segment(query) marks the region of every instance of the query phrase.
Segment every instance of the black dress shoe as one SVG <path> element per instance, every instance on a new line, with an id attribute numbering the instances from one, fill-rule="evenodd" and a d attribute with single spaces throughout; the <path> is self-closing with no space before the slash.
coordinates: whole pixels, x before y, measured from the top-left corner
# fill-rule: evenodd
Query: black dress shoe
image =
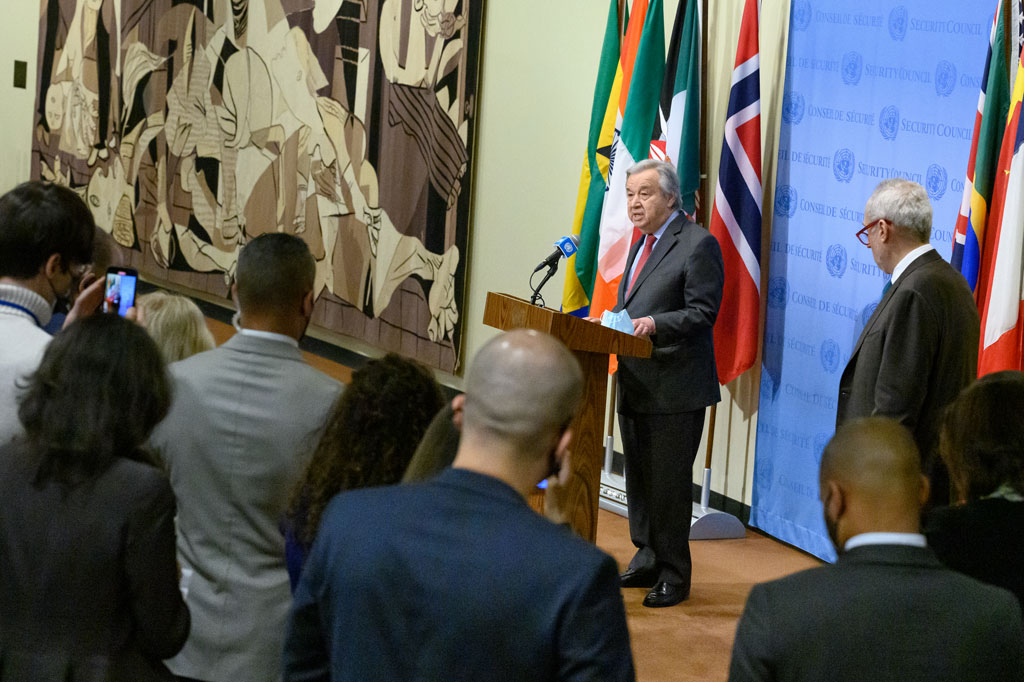
<path id="1" fill-rule="evenodd" d="M 657 581 L 657 572 L 653 569 L 641 569 L 629 568 L 620 575 L 620 585 L 624 588 L 640 587 L 647 588 L 653 587 Z"/>
<path id="2" fill-rule="evenodd" d="M 656 608 L 673 606 L 687 599 L 689 595 L 689 588 L 680 585 L 664 582 L 658 582 L 648 593 L 644 599 L 643 606 Z"/>

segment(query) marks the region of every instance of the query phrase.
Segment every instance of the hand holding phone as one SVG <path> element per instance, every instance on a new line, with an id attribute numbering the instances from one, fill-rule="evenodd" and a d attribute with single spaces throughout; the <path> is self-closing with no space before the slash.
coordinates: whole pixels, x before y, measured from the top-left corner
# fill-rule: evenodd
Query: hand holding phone
<path id="1" fill-rule="evenodd" d="M 134 306 L 138 277 L 137 270 L 115 266 L 111 266 L 107 271 L 105 280 L 104 291 L 103 311 L 117 314 L 124 317 L 129 309 Z"/>

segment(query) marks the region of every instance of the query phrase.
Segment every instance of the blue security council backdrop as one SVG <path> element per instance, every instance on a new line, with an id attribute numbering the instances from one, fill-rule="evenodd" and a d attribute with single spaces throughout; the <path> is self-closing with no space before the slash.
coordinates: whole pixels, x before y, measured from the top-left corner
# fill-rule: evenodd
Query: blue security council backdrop
<path id="1" fill-rule="evenodd" d="M 925 185 L 934 210 L 932 244 L 946 260 L 951 256 L 953 231 L 960 204 L 988 41 L 996 6 L 995 0 L 833 1 L 793 0 L 775 202 L 766 202 L 766 210 L 775 210 L 770 256 L 751 524 L 829 561 L 836 558 L 822 519 L 817 476 L 822 450 L 834 431 L 839 378 L 860 332 L 880 298 L 887 276 L 875 265 L 871 252 L 854 237 L 862 225 L 864 204 L 879 181 L 898 175 Z"/>

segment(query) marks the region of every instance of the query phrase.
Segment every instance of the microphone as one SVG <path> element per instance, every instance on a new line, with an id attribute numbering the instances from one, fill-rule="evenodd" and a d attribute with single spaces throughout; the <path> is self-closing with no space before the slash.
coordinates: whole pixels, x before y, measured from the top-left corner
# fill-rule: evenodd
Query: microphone
<path id="1" fill-rule="evenodd" d="M 554 245 L 556 248 L 550 255 L 535 268 L 533 272 L 535 273 L 546 267 L 552 267 L 563 257 L 568 258 L 577 252 L 580 240 L 578 235 L 573 235 L 560 238 Z"/>

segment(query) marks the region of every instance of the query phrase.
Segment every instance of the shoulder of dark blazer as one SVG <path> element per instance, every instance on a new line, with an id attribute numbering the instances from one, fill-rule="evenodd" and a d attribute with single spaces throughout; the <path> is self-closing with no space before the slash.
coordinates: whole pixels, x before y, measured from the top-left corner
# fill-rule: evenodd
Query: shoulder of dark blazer
<path id="1" fill-rule="evenodd" d="M 906 280 L 907 284 L 911 284 L 922 278 L 947 277 L 951 280 L 962 281 L 964 287 L 969 291 L 966 280 L 963 275 L 951 266 L 937 251 L 932 249 L 910 263 L 900 279 Z"/>
<path id="2" fill-rule="evenodd" d="M 945 570 L 933 552 L 927 548 L 898 545 L 866 545 L 840 554 L 835 564 L 826 564 L 795 573 L 765 584 L 772 585 L 774 589 L 802 591 L 811 586 L 838 585 L 844 580 L 841 573 L 850 570 L 857 570 L 873 566 L 882 566 Z"/>
<path id="3" fill-rule="evenodd" d="M 687 243 L 720 250 L 717 238 L 713 236 L 707 228 L 691 220 L 681 213 L 676 219 L 669 224 L 663 236 L 672 235 L 679 243 Z"/>

